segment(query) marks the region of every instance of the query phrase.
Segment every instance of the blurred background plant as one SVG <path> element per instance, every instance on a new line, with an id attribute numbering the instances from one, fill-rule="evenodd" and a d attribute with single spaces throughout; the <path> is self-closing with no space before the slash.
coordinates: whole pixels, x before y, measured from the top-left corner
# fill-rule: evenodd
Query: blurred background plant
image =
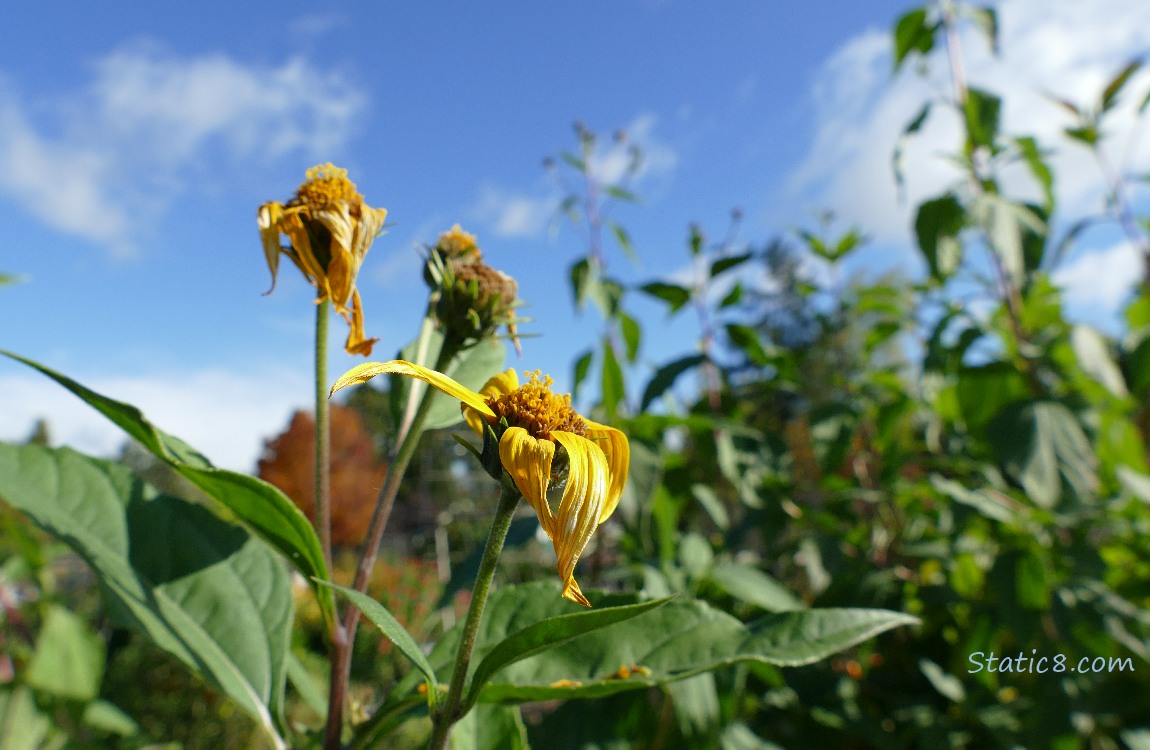
<path id="1" fill-rule="evenodd" d="M 608 180 L 598 168 L 602 138 L 577 124 L 576 148 L 546 162 L 566 194 L 559 214 L 578 228 L 584 247 L 566 271 L 576 311 L 593 307 L 604 321 L 600 342 L 574 358 L 574 387 L 587 412 L 624 430 L 631 440 L 632 472 L 620 509 L 583 555 L 585 588 L 690 595 L 746 624 L 765 614 L 834 607 L 880 608 L 917 615 L 921 626 L 895 629 L 819 663 L 791 668 L 743 662 L 666 684 L 579 701 L 541 700 L 525 705 L 503 738 L 554 749 L 719 747 L 728 750 L 810 746 L 865 748 L 1150 748 L 1150 285 L 1150 222 L 1137 201 L 1139 177 L 1105 156 L 1106 122 L 1121 106 L 1145 117 L 1150 91 L 1129 90 L 1138 61 L 1116 71 L 1093 102 L 1054 102 L 1067 115 L 1066 140 L 1095 154 L 1106 201 L 1096 216 L 1064 216 L 1055 198 L 1056 171 L 1033 137 L 1002 131 L 1000 97 L 966 83 L 956 28 L 971 23 L 997 48 L 997 17 L 993 9 L 944 3 L 910 9 L 894 23 L 895 67 L 925 63 L 935 46 L 946 49 L 951 85 L 906 125 L 900 147 L 932 118 L 950 118 L 961 138 L 946 159 L 960 170 L 954 186 L 916 206 L 913 235 L 930 273 L 924 279 L 850 272 L 850 258 L 866 241 L 866 227 L 840 227 L 831 213 L 779 238 L 743 240 L 738 210 L 714 242 L 698 224 L 687 227 L 682 273 L 631 284 L 611 274 L 610 247 L 632 258 L 631 240 L 616 211 L 641 209 L 631 184 L 644 154 L 629 146 L 627 167 Z M 263 747 L 246 715 L 154 647 L 109 625 L 90 577 L 75 555 L 0 506 L 5 562 L 0 569 L 0 737 L 15 746 L 135 747 L 166 740 L 188 747 Z M 447 430 L 429 432 L 398 498 L 383 557 L 368 586 L 423 645 L 438 641 L 462 614 L 496 493 Z M 405 403 L 394 382 L 357 388 L 332 413 L 334 580 L 350 581 L 355 563 L 340 548 L 360 543 L 402 421 Z M 1146 260 L 1146 274 L 1125 307 L 1125 330 L 1112 336 L 1068 319 L 1053 275 L 1088 228 L 1115 226 Z M 352 661 L 353 720 L 386 717 L 368 737 L 390 737 L 388 747 L 418 747 L 427 722 L 390 698 L 414 670 L 375 630 L 357 642 Z M 306 586 L 296 589 L 295 675 L 286 714 L 296 728 L 316 728 L 326 702 L 321 615 Z M 308 512 L 314 427 L 302 412 L 269 444 L 258 473 Z M 654 300 L 672 317 L 691 309 L 699 328 L 691 349 L 655 366 L 643 361 L 641 324 L 628 310 L 637 299 Z M 505 584 L 545 577 L 550 554 L 531 517 L 513 523 L 499 575 Z M 1103 659 L 1105 669 L 1052 673 L 982 668 L 991 652 L 999 658 L 1064 656 L 1068 667 Z M 129 447 L 122 460 L 162 489 L 186 497 L 197 491 L 167 465 Z M 642 676 L 643 664 L 621 664 L 615 680 Z M 1021 167 L 1029 178 L 1023 187 L 1002 172 Z M 894 155 L 896 175 L 921 168 Z M 70 653 L 69 670 L 45 660 Z M 46 427 L 30 440 L 49 443 Z"/>

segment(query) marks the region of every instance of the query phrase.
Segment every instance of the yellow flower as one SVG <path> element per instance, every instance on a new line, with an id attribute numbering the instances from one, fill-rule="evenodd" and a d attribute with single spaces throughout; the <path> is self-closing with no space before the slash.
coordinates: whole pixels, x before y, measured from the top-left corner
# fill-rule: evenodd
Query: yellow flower
<path id="1" fill-rule="evenodd" d="M 552 378 L 526 372 L 529 381 L 521 386 L 512 368 L 491 378 L 478 393 L 436 371 L 400 359 L 383 363 L 367 363 L 349 370 L 333 386 L 332 393 L 350 385 L 362 383 L 379 374 L 392 373 L 416 378 L 461 401 L 468 424 L 481 436 L 489 426 L 497 437 L 500 463 L 537 514 L 543 530 L 552 541 L 557 558 L 558 571 L 564 585 L 562 597 L 590 607 L 574 578 L 574 567 L 597 527 L 614 512 L 626 483 L 629 464 L 629 446 L 626 436 L 619 430 L 593 422 L 579 415 L 570 404 L 570 396 L 551 393 Z M 547 496 L 549 491 L 562 495 L 554 512 Z"/>
<path id="2" fill-rule="evenodd" d="M 440 234 L 435 248 L 447 258 L 464 258 L 472 260 L 478 260 L 482 258 L 482 254 L 477 245 L 476 236 L 463 230 L 457 222 L 449 231 Z"/>
<path id="3" fill-rule="evenodd" d="M 364 332 L 362 304 L 355 283 L 360 267 L 376 235 L 380 232 L 387 213 L 386 209 L 367 207 L 353 182 L 347 179 L 347 171 L 327 163 L 307 169 L 305 181 L 286 205 L 275 202 L 264 203 L 258 210 L 258 225 L 274 289 L 278 269 L 280 252 L 287 255 L 319 293 L 316 302 L 331 299 L 336 310 L 344 317 L 351 329 L 345 347 L 349 353 L 369 356 L 376 339 L 367 339 Z M 280 234 L 288 235 L 290 243 L 287 247 L 280 244 Z"/>

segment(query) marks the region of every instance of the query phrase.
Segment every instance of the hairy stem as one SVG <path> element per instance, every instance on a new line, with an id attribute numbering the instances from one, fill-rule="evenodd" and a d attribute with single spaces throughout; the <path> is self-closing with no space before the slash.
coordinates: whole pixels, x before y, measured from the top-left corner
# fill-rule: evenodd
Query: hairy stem
<path id="1" fill-rule="evenodd" d="M 479 569 L 473 588 L 473 592 L 446 698 L 439 713 L 433 717 L 434 729 L 428 750 L 442 750 L 446 747 L 451 728 L 462 717 L 459 713 L 464 685 L 483 612 L 500 555 L 520 497 L 519 490 L 504 476 L 498 508 L 488 537 Z"/>
<path id="2" fill-rule="evenodd" d="M 423 425 L 430 410 L 435 389 L 427 387 L 423 392 L 418 408 L 405 432 L 390 467 L 384 484 L 380 492 L 361 553 L 353 585 L 356 591 L 365 593 L 371 572 L 375 565 L 381 540 L 388 523 L 400 485 L 423 431 Z M 345 610 L 342 625 L 337 629 L 330 684 L 328 717 L 325 728 L 324 750 L 339 750 L 343 725 L 343 706 L 350 676 L 351 653 L 360 617 L 360 611 L 349 603 Z M 433 368 L 440 371 L 444 370 L 459 348 L 445 343 Z"/>

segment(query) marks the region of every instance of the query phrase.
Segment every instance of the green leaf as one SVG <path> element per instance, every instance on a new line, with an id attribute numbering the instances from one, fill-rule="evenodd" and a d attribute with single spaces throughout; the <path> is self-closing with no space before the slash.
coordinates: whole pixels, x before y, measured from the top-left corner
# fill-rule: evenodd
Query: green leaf
<path id="1" fill-rule="evenodd" d="M 982 229 L 990 246 L 999 259 L 1005 272 L 1015 286 L 1020 288 L 1025 284 L 1027 263 L 1024 242 L 1027 231 L 1044 238 L 1047 224 L 1028 206 L 1012 202 L 997 194 L 985 193 L 976 198 L 971 208 L 971 215 L 977 225 Z"/>
<path id="2" fill-rule="evenodd" d="M 1073 140 L 1078 141 L 1088 146 L 1093 147 L 1097 145 L 1100 139 L 1100 134 L 1098 128 L 1092 125 L 1088 125 L 1080 127 L 1065 128 L 1064 133 Z"/>
<path id="3" fill-rule="evenodd" d="M 744 288 L 741 283 L 736 282 L 728 293 L 723 298 L 718 305 L 719 309 L 725 309 L 737 304 L 741 301 L 744 295 Z"/>
<path id="4" fill-rule="evenodd" d="M 927 11 L 923 8 L 916 8 L 902 15 L 895 24 L 894 35 L 895 46 L 893 64 L 896 71 L 911 52 L 917 52 L 922 55 L 926 55 L 933 49 L 935 32 L 938 25 L 927 23 Z"/>
<path id="5" fill-rule="evenodd" d="M 698 746 L 717 734 L 720 724 L 720 711 L 718 695 L 713 673 L 704 673 L 687 679 L 676 681 L 667 686 L 675 712 L 675 718 L 684 737 L 693 746 Z"/>
<path id="6" fill-rule="evenodd" d="M 602 402 L 608 414 L 612 418 L 616 415 L 619 405 L 625 398 L 624 376 L 610 340 L 605 337 L 602 342 L 601 350 L 603 358 L 603 364 L 601 374 L 601 394 Z"/>
<path id="7" fill-rule="evenodd" d="M 503 370 L 506 357 L 506 347 L 501 340 L 485 340 L 477 343 L 456 355 L 442 372 L 468 388 L 477 391 L 493 376 Z M 393 374 L 389 379 L 389 391 L 393 412 L 399 422 L 411 388 L 418 388 L 424 393 L 430 390 L 433 401 L 424 423 L 424 429 L 429 430 L 447 428 L 460 423 L 463 419 L 459 401 L 415 379 Z M 414 362 L 420 343 L 418 339 L 405 347 L 399 354 L 399 358 Z M 429 334 L 428 351 L 438 353 L 442 347 L 443 335 L 438 330 Z"/>
<path id="8" fill-rule="evenodd" d="M 709 277 L 714 278 L 723 273 L 737 267 L 753 257 L 753 253 L 745 253 L 719 259 L 713 262 L 710 268 Z"/>
<path id="9" fill-rule="evenodd" d="M 449 746 L 450 750 L 530 750 L 527 740 L 527 733 L 518 707 L 484 703 L 472 708 L 451 730 Z"/>
<path id="10" fill-rule="evenodd" d="M 592 272 L 591 261 L 585 257 L 572 264 L 569 270 L 569 280 L 574 296 L 576 309 L 581 311 L 586 302 L 591 286 L 597 281 L 597 275 Z"/>
<path id="11" fill-rule="evenodd" d="M 1102 384 L 1111 394 L 1119 398 L 1123 398 L 1129 395 L 1120 369 L 1114 360 L 1107 342 L 1099 332 L 1087 325 L 1075 325 L 1071 332 L 1071 345 L 1079 365 L 1086 374 L 1095 381 Z"/>
<path id="12" fill-rule="evenodd" d="M 983 147 L 993 150 L 999 132 L 1001 100 L 998 96 L 976 88 L 969 88 L 963 106 L 968 138 L 972 145 L 976 147 Z"/>
<path id="13" fill-rule="evenodd" d="M 639 202 L 637 196 L 630 191 L 618 186 L 611 185 L 603 188 L 604 193 L 613 198 L 626 202 L 635 204 Z"/>
<path id="14" fill-rule="evenodd" d="M 0 287 L 22 283 L 25 281 L 25 277 L 18 275 L 6 274 L 0 273 Z"/>
<path id="15" fill-rule="evenodd" d="M 692 224 L 689 229 L 688 248 L 692 257 L 697 257 L 701 251 L 704 241 L 703 235 L 698 225 Z"/>
<path id="16" fill-rule="evenodd" d="M 668 304 L 670 308 L 669 312 L 673 314 L 677 312 L 691 300 L 691 292 L 682 286 L 658 282 L 644 284 L 639 290 L 649 295 L 662 300 Z"/>
<path id="17" fill-rule="evenodd" d="M 1046 153 L 1040 149 L 1035 139 L 1029 136 L 1015 138 L 1015 143 L 1024 161 L 1039 184 L 1043 195 L 1043 205 L 1046 213 L 1049 214 L 1053 212 L 1055 200 L 1053 188 L 1054 176 L 1046 160 Z"/>
<path id="18" fill-rule="evenodd" d="M 980 28 L 983 32 L 993 55 L 997 56 L 999 52 L 999 41 L 997 13 L 994 7 L 990 6 L 979 7 L 960 4 L 956 6 L 959 13 L 972 19 Z"/>
<path id="19" fill-rule="evenodd" d="M 691 493 L 707 513 L 717 528 L 726 531 L 730 526 L 730 519 L 724 504 L 709 485 L 701 483 L 691 485 Z"/>
<path id="20" fill-rule="evenodd" d="M 1017 517 L 1014 509 L 999 496 L 991 492 L 968 489 L 958 482 L 933 474 L 929 479 L 934 488 L 957 502 L 972 508 L 988 518 L 1004 523 L 1017 523 Z"/>
<path id="21" fill-rule="evenodd" d="M 1118 95 L 1134 73 L 1138 71 L 1142 64 L 1142 60 L 1134 60 L 1129 63 L 1108 83 L 1103 92 L 1100 103 L 1100 112 L 1105 112 L 1112 108 Z"/>
<path id="22" fill-rule="evenodd" d="M 89 702 L 84 708 L 81 719 L 84 725 L 94 728 L 102 732 L 128 737 L 135 735 L 140 732 L 140 728 L 136 722 L 114 704 L 102 699 Z"/>
<path id="23" fill-rule="evenodd" d="M 764 365 L 771 364 L 772 359 L 760 340 L 758 333 L 752 327 L 741 324 L 729 324 L 724 327 L 732 343 L 736 346 L 754 363 L 758 365 Z"/>
<path id="24" fill-rule="evenodd" d="M 477 698 L 482 702 L 508 702 L 597 697 L 669 683 L 743 661 L 789 666 L 809 664 L 864 641 L 894 627 L 918 623 L 917 619 L 900 613 L 867 609 L 827 609 L 773 614 L 748 625 L 699 601 L 675 599 L 653 610 L 612 626 L 581 635 L 563 644 L 510 665 L 494 673 Z M 500 588 L 491 596 L 477 640 L 476 655 L 480 659 L 510 634 L 548 618 L 568 613 L 571 605 L 560 597 L 558 584 L 550 582 Z M 438 642 L 429 659 L 444 676 L 451 669 L 459 636 L 459 626 Z M 635 596 L 584 591 L 595 608 L 635 604 Z"/>
<path id="25" fill-rule="evenodd" d="M 919 247 L 930 268 L 932 276 L 939 281 L 944 281 L 952 275 L 960 265 L 962 256 L 962 246 L 958 239 L 965 222 L 965 210 L 954 195 L 949 194 L 942 197 L 922 203 L 918 208 L 915 223 L 915 230 Z"/>
<path id="26" fill-rule="evenodd" d="M 905 174 L 903 168 L 905 148 L 911 136 L 918 133 L 927 120 L 931 110 L 932 103 L 927 101 L 914 118 L 910 120 L 898 137 L 892 155 L 892 169 L 900 202 L 904 198 L 905 182 Z"/>
<path id="27" fill-rule="evenodd" d="M 217 686 L 253 718 L 275 748 L 286 747 L 274 724 L 281 708 L 293 605 L 287 573 L 277 556 L 241 527 L 223 521 L 204 507 L 160 493 L 123 466 L 87 457 L 70 450 L 0 444 L 0 497 L 80 554 L 100 579 L 112 618 L 143 634 Z"/>
<path id="28" fill-rule="evenodd" d="M 1081 502 L 1090 500 L 1097 484 L 1091 448 L 1074 415 L 1061 403 L 1041 400 L 1009 405 L 988 424 L 987 437 L 995 456 L 1008 474 L 1020 484 L 1034 503 L 1042 508 L 1053 508 L 1061 498 L 1063 477 Z"/>
<path id="29" fill-rule="evenodd" d="M 1024 608 L 1037 611 L 1048 611 L 1051 601 L 1051 593 L 1043 560 L 1040 556 L 1031 551 L 1027 551 L 1016 559 L 1015 572 L 1015 590 L 1017 603 Z"/>
<path id="30" fill-rule="evenodd" d="M 672 387 L 677 378 L 687 371 L 702 364 L 706 359 L 705 355 L 697 354 L 681 358 L 659 368 L 647 385 L 642 398 L 640 410 L 645 411 L 652 402 Z"/>
<path id="31" fill-rule="evenodd" d="M 34 361 L 0 350 L 2 354 L 38 370 L 60 384 L 108 418 L 144 447 L 229 510 L 282 554 L 309 580 L 313 578 L 326 579 L 328 575 L 319 539 L 307 517 L 276 487 L 252 476 L 215 468 L 204 456 L 179 439 L 165 433 L 153 424 L 134 406 L 108 398 Z M 326 617 L 334 619 L 330 597 L 318 595 L 321 609 Z"/>
<path id="32" fill-rule="evenodd" d="M 537 622 L 511 634 L 487 651 L 471 676 L 470 685 L 464 705 L 465 709 L 475 704 L 481 691 L 494 674 L 500 670 L 522 660 L 557 647 L 579 636 L 621 623 L 670 603 L 670 597 L 631 605 L 608 607 L 554 616 Z"/>
<path id="33" fill-rule="evenodd" d="M 59 606 L 52 605 L 42 625 L 33 655 L 27 666 L 25 677 L 28 685 L 62 698 L 80 701 L 91 701 L 98 697 L 104 668 L 105 654 L 103 642 L 87 625 L 82 618 Z"/>
<path id="34" fill-rule="evenodd" d="M 586 165 L 584 161 L 570 152 L 564 151 L 560 153 L 560 157 L 563 161 L 576 170 L 581 173 L 585 171 Z"/>
<path id="35" fill-rule="evenodd" d="M 956 703 L 962 703 L 967 697 L 961 680 L 943 670 L 939 665 L 932 661 L 924 658 L 919 660 L 919 670 L 940 694 Z"/>
<path id="36" fill-rule="evenodd" d="M 638 258 L 629 234 L 624 227 L 615 221 L 610 220 L 606 223 L 616 242 L 632 264 L 638 264 Z"/>
<path id="37" fill-rule="evenodd" d="M 1007 406 L 1029 398 L 1030 391 L 1025 379 L 1011 364 L 1004 362 L 994 362 L 983 365 L 963 368 L 958 373 L 957 397 L 964 421 L 972 432 L 980 434 L 991 419 Z"/>
<path id="38" fill-rule="evenodd" d="M 638 323 L 633 317 L 622 311 L 616 315 L 625 346 L 625 353 L 626 359 L 630 364 L 636 361 L 638 352 L 641 342 L 641 329 Z"/>
<path id="39" fill-rule="evenodd" d="M 593 361 L 594 355 L 594 351 L 589 349 L 576 359 L 573 371 L 573 378 L 572 399 L 577 400 L 581 386 L 586 379 Z"/>
<path id="40" fill-rule="evenodd" d="M 39 711 L 31 691 L 19 684 L 9 684 L 0 688 L 0 746 L 8 750 L 43 750 L 52 727 L 52 721 Z"/>
<path id="41" fill-rule="evenodd" d="M 722 590 L 736 598 L 770 612 L 783 612 L 803 609 L 807 606 L 779 582 L 759 569 L 748 565 L 730 562 L 716 564 L 711 570 L 709 579 Z"/>
<path id="42" fill-rule="evenodd" d="M 367 619 L 377 626 L 384 634 L 404 655 L 408 657 L 424 676 L 429 696 L 437 696 L 437 681 L 435 673 L 419 645 L 405 628 L 384 606 L 367 595 L 353 589 L 325 581 L 317 581 L 322 585 L 330 587 L 347 597 Z"/>

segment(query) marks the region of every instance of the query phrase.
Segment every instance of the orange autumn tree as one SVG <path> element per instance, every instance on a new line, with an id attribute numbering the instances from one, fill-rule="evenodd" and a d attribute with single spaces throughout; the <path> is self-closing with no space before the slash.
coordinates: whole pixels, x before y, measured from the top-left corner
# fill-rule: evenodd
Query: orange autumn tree
<path id="1" fill-rule="evenodd" d="M 362 543 L 365 531 L 369 525 L 377 495 L 387 473 L 386 464 L 376 458 L 372 439 L 357 413 L 350 408 L 334 405 L 331 409 L 331 442 L 332 540 L 336 547 L 351 547 Z M 266 442 L 258 465 L 258 477 L 280 488 L 314 523 L 315 503 L 314 465 L 315 457 L 315 420 L 311 412 L 295 411 L 285 432 Z"/>

